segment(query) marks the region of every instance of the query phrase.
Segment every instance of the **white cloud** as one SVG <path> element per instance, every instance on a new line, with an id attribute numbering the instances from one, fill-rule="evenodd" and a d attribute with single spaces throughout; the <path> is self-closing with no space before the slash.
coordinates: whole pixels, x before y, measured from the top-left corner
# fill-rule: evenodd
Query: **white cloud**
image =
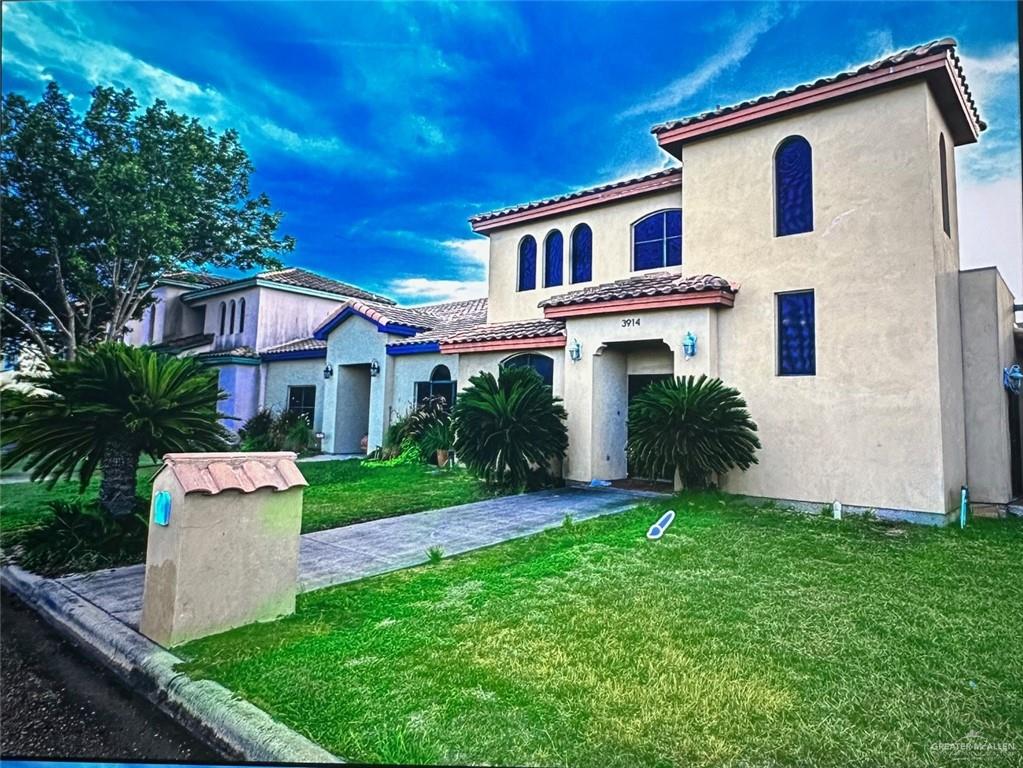
<path id="1" fill-rule="evenodd" d="M 66 71 L 92 85 L 109 85 L 133 90 L 143 106 L 161 98 L 173 109 L 195 116 L 218 129 L 236 128 L 246 138 L 260 141 L 265 145 L 312 160 L 325 159 L 335 160 L 354 154 L 338 137 L 301 135 L 267 118 L 256 115 L 214 87 L 197 83 L 136 57 L 124 50 L 94 38 L 70 5 L 3 4 L 4 35 L 3 54 L 5 65 L 13 66 L 22 75 L 44 81 L 54 79 L 53 71 Z"/>
<path id="2" fill-rule="evenodd" d="M 958 185 L 958 204 L 961 265 L 963 269 L 991 266 L 997 266 L 1002 276 L 1018 300 L 1023 300 L 1023 213 L 1019 204 L 1023 196 L 1023 184 L 1018 176 L 987 183 L 966 182 Z"/>
<path id="3" fill-rule="evenodd" d="M 1019 72 L 1019 58 L 1017 46 L 1013 43 L 1002 47 L 985 56 L 975 57 L 964 54 L 960 57 L 972 92 L 981 109 L 989 105 L 989 101 L 999 98 L 1001 90 L 1012 83 L 1018 82 Z"/>
<path id="4" fill-rule="evenodd" d="M 618 117 L 628 118 L 678 107 L 686 100 L 694 96 L 725 72 L 738 66 L 751 52 L 759 39 L 779 22 L 783 15 L 775 4 L 763 8 L 751 19 L 742 24 L 723 48 L 706 59 L 703 64 L 664 87 L 648 99 L 622 112 Z"/>
<path id="5" fill-rule="evenodd" d="M 424 241 L 443 252 L 454 265 L 457 279 L 436 279 L 425 277 L 408 277 L 392 280 L 387 287 L 387 291 L 403 300 L 414 303 L 455 301 L 487 297 L 488 290 L 489 238 L 473 238 L 438 241 Z"/>

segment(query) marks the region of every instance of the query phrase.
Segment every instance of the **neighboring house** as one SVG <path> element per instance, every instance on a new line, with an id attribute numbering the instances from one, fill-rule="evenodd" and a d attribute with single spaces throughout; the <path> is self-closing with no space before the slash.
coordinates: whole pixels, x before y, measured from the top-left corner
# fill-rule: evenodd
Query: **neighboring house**
<path id="1" fill-rule="evenodd" d="M 387 425 L 428 392 L 455 393 L 477 371 L 525 364 L 537 370 L 566 403 L 570 444 L 562 470 L 567 481 L 623 480 L 632 474 L 626 456 L 628 404 L 645 385 L 664 377 L 708 374 L 738 388 L 746 399 L 763 443 L 757 466 L 718 479 L 725 490 L 752 496 L 875 509 L 880 513 L 939 523 L 957 509 L 963 484 L 977 501 L 1004 504 L 1023 493 L 1018 396 L 1002 388 L 1003 371 L 1019 358 L 1013 298 L 995 269 L 960 271 L 954 149 L 975 142 L 983 128 L 951 39 L 897 53 L 869 66 L 739 104 L 653 127 L 655 139 L 682 167 L 472 217 L 472 229 L 490 238 L 489 300 L 407 308 L 378 297 L 338 293 L 312 308 L 315 296 L 295 294 L 287 312 L 263 313 L 265 297 L 235 283 L 210 285 L 180 296 L 189 309 L 207 308 L 206 322 L 173 318 L 179 343 L 202 333 L 213 336 L 206 360 L 236 367 L 240 345 L 261 372 L 260 396 L 245 401 L 309 412 L 328 452 L 347 453 L 381 444 Z M 228 341 L 222 303 L 228 295 L 260 313 L 257 324 Z"/>

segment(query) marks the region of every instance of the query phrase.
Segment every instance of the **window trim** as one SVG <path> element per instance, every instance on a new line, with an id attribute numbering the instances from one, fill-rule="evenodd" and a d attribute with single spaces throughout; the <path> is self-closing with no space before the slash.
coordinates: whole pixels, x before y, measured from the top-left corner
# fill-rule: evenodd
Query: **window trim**
<path id="1" fill-rule="evenodd" d="M 539 247 L 534 236 L 530 234 L 526 234 L 518 241 L 517 255 L 516 292 L 527 292 L 536 289 L 536 277 L 537 259 Z M 529 241 L 533 242 L 532 268 L 533 276 L 532 285 L 528 287 L 523 287 L 523 251 L 522 253 L 523 246 Z"/>
<path id="2" fill-rule="evenodd" d="M 570 234 L 569 256 L 570 276 L 570 284 L 577 284 L 591 282 L 593 279 L 593 229 L 585 222 L 581 222 L 574 227 Z M 586 279 L 582 280 L 576 280 L 576 234 L 584 228 L 589 231 L 590 238 L 589 261 L 589 273 Z"/>
<path id="3" fill-rule="evenodd" d="M 815 289 L 811 288 L 798 289 L 775 292 L 774 312 L 775 316 L 775 376 L 781 378 L 799 378 L 816 377 L 817 373 L 816 356 L 817 347 L 816 314 L 817 305 Z M 811 294 L 813 310 L 812 318 L 813 326 L 813 360 L 812 371 L 801 373 L 783 373 L 781 369 L 782 332 L 781 300 L 783 296 L 799 295 L 800 294 Z"/>
<path id="4" fill-rule="evenodd" d="M 543 259 L 543 288 L 556 287 L 561 287 L 564 283 L 564 263 L 565 247 L 564 236 L 560 229 L 555 228 L 550 230 L 544 238 Z M 550 243 L 555 235 L 559 237 L 561 242 L 559 259 L 560 263 L 559 279 L 558 283 L 548 282 L 548 273 L 549 275 L 548 263 L 550 260 Z"/>
<path id="5" fill-rule="evenodd" d="M 814 156 L 813 146 L 806 137 L 800 134 L 792 134 L 780 140 L 773 151 L 771 168 L 773 187 L 773 232 L 775 238 L 795 236 L 814 233 L 816 224 L 816 210 L 814 192 L 815 161 Z M 810 228 L 797 232 L 789 232 L 784 234 L 780 233 L 780 219 L 781 209 L 779 205 L 778 160 L 778 154 L 785 145 L 796 140 L 804 142 L 809 152 L 810 176 Z"/>
<path id="6" fill-rule="evenodd" d="M 630 226 L 631 246 L 631 272 L 645 272 L 656 269 L 669 269 L 683 266 L 685 261 L 683 249 L 684 245 L 684 217 L 681 207 L 670 207 L 648 212 L 632 222 Z M 665 216 L 663 229 L 664 234 L 661 239 L 663 243 L 662 252 L 662 262 L 660 266 L 646 267 L 640 268 L 636 266 L 636 226 L 652 216 L 678 211 L 681 219 L 680 250 L 680 265 L 667 265 L 667 243 L 670 238 L 667 234 Z M 656 242 L 652 240 L 640 242 Z"/>

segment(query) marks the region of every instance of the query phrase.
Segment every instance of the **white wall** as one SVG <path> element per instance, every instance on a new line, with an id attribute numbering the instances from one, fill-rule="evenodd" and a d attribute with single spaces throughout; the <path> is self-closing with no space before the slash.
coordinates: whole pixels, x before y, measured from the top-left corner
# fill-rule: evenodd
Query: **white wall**
<path id="1" fill-rule="evenodd" d="M 288 404 L 288 389 L 292 386 L 316 386 L 315 416 L 313 427 L 314 431 L 322 431 L 324 408 L 324 380 L 323 375 L 324 359 L 316 359 L 282 360 L 265 363 L 266 371 L 263 400 L 264 406 L 279 412 L 287 410 Z"/>

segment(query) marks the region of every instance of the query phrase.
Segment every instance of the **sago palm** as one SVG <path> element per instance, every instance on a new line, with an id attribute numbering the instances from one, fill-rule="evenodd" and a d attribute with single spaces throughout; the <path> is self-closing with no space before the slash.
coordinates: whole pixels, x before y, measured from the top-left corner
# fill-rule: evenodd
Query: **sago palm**
<path id="1" fill-rule="evenodd" d="M 525 486 L 531 474 L 539 470 L 544 472 L 549 461 L 564 456 L 568 443 L 565 421 L 567 415 L 560 401 L 534 370 L 523 367 L 510 367 L 502 370 L 496 380 L 492 373 L 482 372 L 470 378 L 470 384 L 458 397 L 452 413 L 454 428 L 454 446 L 457 456 L 471 472 L 491 484 L 521 488 Z"/>
<path id="2" fill-rule="evenodd" d="M 48 480 L 51 484 L 61 477 L 71 478 L 76 471 L 83 490 L 99 466 L 101 470 L 100 505 L 113 516 L 131 514 L 135 503 L 137 470 L 141 453 L 157 459 L 167 452 L 225 450 L 228 434 L 218 421 L 217 402 L 227 396 L 219 389 L 217 373 L 191 358 L 174 358 L 146 349 L 110 342 L 81 353 L 74 361 L 52 360 L 49 373 L 25 377 L 43 393 L 5 397 L 3 412 L 4 441 L 16 445 L 7 458 L 11 464 L 24 460 L 33 480 Z"/>
<path id="3" fill-rule="evenodd" d="M 745 470 L 757 462 L 755 451 L 761 447 L 754 423 L 739 392 L 717 379 L 702 375 L 698 379 L 691 377 L 670 379 L 652 384 L 634 398 L 629 410 L 628 453 L 636 466 L 658 477 L 671 477 L 677 471 L 685 487 L 705 488 L 714 473 L 720 474 L 736 467 Z"/>

